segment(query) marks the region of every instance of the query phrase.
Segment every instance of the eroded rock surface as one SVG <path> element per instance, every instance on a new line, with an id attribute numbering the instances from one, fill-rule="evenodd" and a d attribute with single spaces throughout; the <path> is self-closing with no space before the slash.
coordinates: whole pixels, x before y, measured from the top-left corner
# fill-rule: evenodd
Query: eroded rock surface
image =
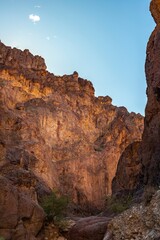
<path id="1" fill-rule="evenodd" d="M 71 198 L 77 203 L 81 205 L 88 203 L 97 206 L 102 206 L 103 199 L 106 195 L 111 193 L 111 183 L 116 171 L 118 161 L 121 154 L 128 145 L 133 142 L 141 139 L 143 128 L 143 118 L 140 114 L 130 113 L 123 107 L 116 107 L 112 105 L 110 97 L 100 97 L 96 98 L 94 95 L 94 88 L 90 82 L 79 77 L 77 71 L 71 75 L 55 76 L 45 70 L 45 64 L 40 57 L 33 57 L 29 52 L 9 48 L 0 42 L 1 55 L 0 78 L 0 127 L 0 137 L 1 159 L 0 164 L 2 167 L 6 164 L 16 165 L 26 170 L 32 170 L 35 175 L 40 178 L 51 188 L 57 187 L 63 194 L 69 194 Z M 28 55 L 31 57 L 33 66 L 28 66 L 26 58 Z M 15 65 L 11 63 L 5 55 L 15 58 Z M 20 60 L 20 65 L 16 66 Z"/>
<path id="2" fill-rule="evenodd" d="M 11 235 L 17 239 L 40 239 L 39 235 L 44 219 L 44 214 L 42 209 L 38 205 L 37 199 L 40 199 L 45 193 L 54 188 L 58 189 L 62 194 L 66 194 L 77 204 L 81 206 L 98 207 L 102 207 L 106 195 L 111 194 L 111 183 L 116 171 L 118 161 L 121 154 L 128 145 L 135 141 L 140 141 L 143 129 L 143 118 L 140 114 L 130 113 L 123 107 L 116 107 L 111 104 L 112 100 L 109 96 L 95 98 L 92 83 L 79 77 L 77 71 L 70 75 L 56 76 L 46 70 L 46 66 L 43 59 L 38 56 L 34 56 L 27 50 L 22 51 L 17 49 L 12 49 L 0 42 L 0 173 L 1 179 L 5 179 L 6 184 L 1 191 L 3 201 L 3 191 L 7 191 L 6 207 L 0 206 L 0 211 L 3 218 L 2 225 L 0 229 L 2 235 L 9 239 Z M 12 198 L 13 206 L 12 212 L 8 207 L 7 199 Z M 11 212 L 11 219 L 7 218 Z M 13 187 L 12 191 L 6 190 Z"/>
<path id="3" fill-rule="evenodd" d="M 39 56 L 33 56 L 27 49 L 23 51 L 18 50 L 18 49 L 5 46 L 1 41 L 0 44 L 0 64 L 3 65 L 13 68 L 19 69 L 24 68 L 24 69 L 41 70 L 46 70 L 46 66 L 43 58 Z"/>

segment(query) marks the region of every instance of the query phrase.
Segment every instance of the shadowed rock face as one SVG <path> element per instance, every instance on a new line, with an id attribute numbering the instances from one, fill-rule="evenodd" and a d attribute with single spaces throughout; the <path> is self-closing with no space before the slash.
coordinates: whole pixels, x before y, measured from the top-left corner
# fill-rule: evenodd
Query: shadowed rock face
<path id="1" fill-rule="evenodd" d="M 142 175 L 142 171 L 141 152 L 141 142 L 134 142 L 127 147 L 122 154 L 118 163 L 117 172 L 116 170 L 116 175 L 113 180 L 112 183 L 112 193 L 115 194 L 119 192 L 128 191 L 132 191 L 136 190 L 140 183 L 140 179 Z"/>
<path id="2" fill-rule="evenodd" d="M 143 177 L 144 184 L 149 185 L 146 189 L 148 188 L 148 193 L 145 189 L 143 199 L 148 205 L 143 204 L 145 203 L 138 204 L 112 219 L 108 225 L 108 228 L 104 240 L 135 239 L 139 240 L 144 239 L 150 240 L 153 239 L 160 239 L 160 226 L 159 222 L 160 216 L 160 191 L 157 191 L 153 196 L 153 188 L 155 192 L 156 186 L 160 186 L 160 0 L 152 0 L 150 6 L 151 13 L 156 23 L 156 26 L 150 37 L 147 47 L 145 68 L 147 83 L 147 95 L 148 99 L 145 112 L 144 127 L 144 131 L 141 143 L 134 142 L 127 147 L 121 156 L 119 161 L 116 175 L 113 181 L 113 191 L 114 193 L 121 190 L 131 189 L 139 183 L 139 176 L 141 175 L 141 171 L 143 168 L 144 179 Z M 137 176 L 137 182 L 136 179 L 136 174 Z"/>
<path id="3" fill-rule="evenodd" d="M 13 186 L 13 182 L 9 180 L 5 177 L 0 176 L 0 189 L 1 187 L 0 196 L 0 213 L 1 217 L 0 224 L 0 236 L 6 239 L 11 239 L 15 240 L 22 239 L 26 240 L 37 239 L 36 237 L 41 229 L 44 221 L 45 215 L 42 208 L 38 204 L 35 198 L 35 192 L 33 188 L 31 193 L 31 189 L 22 187 L 22 182 L 21 186 Z M 19 176 L 19 184 L 21 178 Z M 23 172 L 24 176 L 26 174 Z"/>
<path id="4" fill-rule="evenodd" d="M 148 100 L 146 108 L 145 125 L 142 144 L 142 156 L 143 164 L 145 168 L 144 175 L 144 180 L 145 184 L 156 185 L 160 185 L 160 143 L 159 145 L 160 137 L 160 80 L 160 11 L 159 13 L 160 5 L 160 1 L 156 0 L 152 0 L 150 7 L 152 15 L 155 20 L 157 24 L 149 40 L 147 47 L 147 51 L 146 64 L 145 66 L 147 83 L 147 94 Z"/>
<path id="5" fill-rule="evenodd" d="M 118 161 L 121 154 L 130 143 L 141 140 L 143 128 L 143 118 L 140 114 L 130 113 L 123 107 L 116 107 L 111 104 L 111 98 L 107 96 L 95 98 L 94 93 L 94 89 L 91 82 L 78 77 L 78 73 L 74 71 L 73 75 L 55 76 L 47 71 L 43 58 L 38 57 L 34 57 L 28 52 L 9 48 L 0 42 L 0 54 L 1 58 L 0 71 L 0 165 L 6 177 L 5 166 L 13 166 L 22 168 L 26 171 L 30 171 L 49 187 L 59 189 L 61 193 L 69 195 L 73 201 L 81 205 L 88 204 L 99 207 L 103 205 L 103 200 L 106 195 L 111 193 L 111 183 L 116 171 Z M 12 174 L 8 174 L 11 178 Z"/>

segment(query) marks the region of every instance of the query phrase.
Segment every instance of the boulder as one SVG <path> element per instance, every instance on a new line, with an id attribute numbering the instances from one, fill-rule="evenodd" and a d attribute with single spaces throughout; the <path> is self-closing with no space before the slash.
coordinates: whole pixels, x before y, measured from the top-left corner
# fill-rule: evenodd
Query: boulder
<path id="1" fill-rule="evenodd" d="M 102 240 L 107 229 L 107 226 L 110 220 L 109 218 L 105 217 L 93 217 L 93 216 L 91 217 L 83 218 L 77 221 L 76 223 L 71 229 L 69 233 L 69 240 Z"/>
<path id="2" fill-rule="evenodd" d="M 0 226 L 0 236 L 5 238 L 5 239 L 9 240 L 13 239 L 14 240 L 27 240 L 38 239 L 36 238 L 43 225 L 45 216 L 43 209 L 34 201 L 30 198 L 30 196 L 20 191 L 17 187 L 13 186 L 11 181 L 4 177 L 0 176 L 0 185 L 1 189 L 0 198 L 0 213 L 1 217 Z"/>

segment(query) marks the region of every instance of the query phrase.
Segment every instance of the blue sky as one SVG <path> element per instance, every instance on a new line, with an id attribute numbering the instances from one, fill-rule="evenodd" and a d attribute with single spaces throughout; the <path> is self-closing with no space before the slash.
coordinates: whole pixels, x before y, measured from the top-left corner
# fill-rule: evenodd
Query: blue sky
<path id="1" fill-rule="evenodd" d="M 76 70 L 80 76 L 91 81 L 94 85 L 96 96 L 104 96 L 109 95 L 113 100 L 113 104 L 119 106 L 125 106 L 130 111 L 141 112 L 143 115 L 146 102 L 146 83 L 144 69 L 146 46 L 149 37 L 155 25 L 149 11 L 149 0 L 0 0 L 0 38 L 3 43 L 22 49 L 28 49 L 34 54 L 38 54 L 45 58 L 48 70 L 57 75 L 70 74 Z"/>

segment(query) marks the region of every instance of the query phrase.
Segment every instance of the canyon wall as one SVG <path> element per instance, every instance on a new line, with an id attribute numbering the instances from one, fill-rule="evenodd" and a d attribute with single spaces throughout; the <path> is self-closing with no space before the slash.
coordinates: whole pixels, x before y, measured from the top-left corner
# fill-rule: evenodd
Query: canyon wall
<path id="1" fill-rule="evenodd" d="M 113 181 L 112 189 L 115 194 L 118 191 L 136 188 L 141 181 L 142 185 L 140 186 L 144 188 L 143 201 L 141 204 L 137 204 L 128 210 L 116 217 L 109 223 L 107 232 L 103 240 L 136 239 L 160 239 L 159 209 L 160 197 L 160 190 L 156 191 L 160 185 L 160 0 L 152 0 L 150 4 L 150 10 L 156 24 L 155 28 L 152 33 L 147 44 L 145 69 L 147 85 L 147 103 L 145 111 L 144 126 L 144 132 L 142 138 L 142 142 L 130 144 L 123 153 L 118 164 L 116 175 Z"/>
<path id="2" fill-rule="evenodd" d="M 160 143 L 159 145 L 160 137 L 160 0 L 152 0 L 150 6 L 151 13 L 156 23 L 156 26 L 150 37 L 147 47 L 146 55 L 146 62 L 145 66 L 147 85 L 147 97 L 148 99 L 145 112 L 145 124 L 143 137 L 142 144 L 142 163 L 144 167 L 144 183 L 150 185 L 160 185 Z"/>
<path id="3" fill-rule="evenodd" d="M 95 97 L 92 83 L 79 77 L 77 71 L 70 75 L 56 76 L 46 70 L 46 66 L 44 60 L 38 56 L 34 56 L 27 50 L 22 51 L 17 49 L 12 49 L 0 42 L 0 150 L 0 161 L 1 173 L 4 173 L 11 178 L 11 174 L 6 172 L 13 166 L 20 167 L 26 171 L 30 171 L 50 188 L 56 188 L 63 194 L 68 194 L 73 201 L 81 205 L 88 203 L 98 207 L 102 206 L 105 196 L 111 193 L 111 183 L 116 171 L 118 161 L 121 154 L 130 143 L 141 140 L 143 129 L 143 118 L 140 114 L 130 113 L 123 107 L 117 107 L 112 105 L 112 100 L 109 96 L 103 97 Z"/>

